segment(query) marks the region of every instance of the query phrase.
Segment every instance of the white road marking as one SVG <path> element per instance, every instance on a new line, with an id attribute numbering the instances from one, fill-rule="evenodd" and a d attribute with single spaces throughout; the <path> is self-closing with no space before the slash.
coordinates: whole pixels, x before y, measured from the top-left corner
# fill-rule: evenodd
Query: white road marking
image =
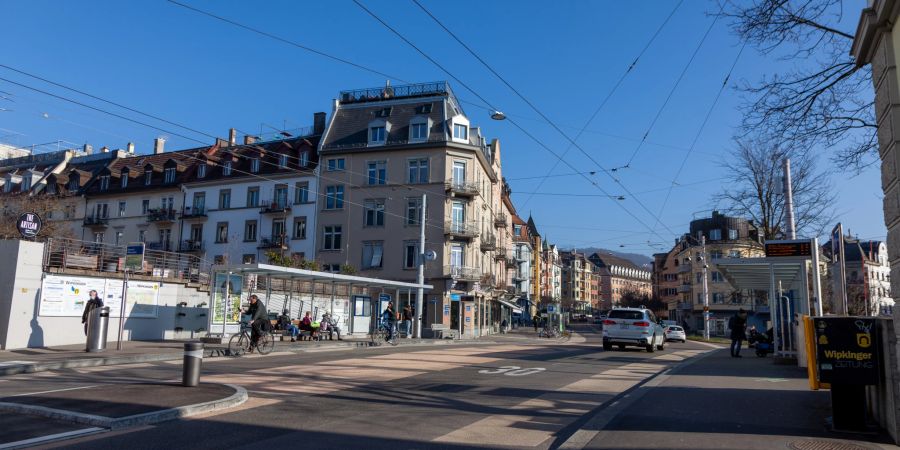
<path id="1" fill-rule="evenodd" d="M 0 445 L 0 450 L 5 449 L 23 448 L 33 446 L 37 444 L 46 443 L 59 440 L 72 438 L 74 437 L 106 431 L 103 428 L 91 427 L 88 428 L 38 437 L 25 440 L 1 444 Z"/>
<path id="2" fill-rule="evenodd" d="M 44 391 L 28 393 L 18 394 L 10 396 L 8 397 L 14 397 L 34 395 L 38 395 L 42 394 L 59 392 L 76 390 L 87 389 L 99 386 L 100 385 L 88 385 L 90 386 L 85 386 L 69 388 L 60 389 Z"/>
<path id="3" fill-rule="evenodd" d="M 22 365 L 27 365 L 36 363 L 33 361 L 7 361 L 5 362 L 0 362 L 0 367 L 4 367 Z"/>

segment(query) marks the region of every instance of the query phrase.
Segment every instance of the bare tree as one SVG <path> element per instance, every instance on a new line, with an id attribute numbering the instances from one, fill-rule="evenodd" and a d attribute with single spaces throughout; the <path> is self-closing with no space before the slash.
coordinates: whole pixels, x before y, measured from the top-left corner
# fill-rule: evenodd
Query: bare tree
<path id="1" fill-rule="evenodd" d="M 0 239 L 17 239 L 21 237 L 17 227 L 17 221 L 21 214 L 27 212 L 37 213 L 42 219 L 42 227 L 36 239 L 42 241 L 48 238 L 77 238 L 74 233 L 72 223 L 59 217 L 63 214 L 62 202 L 58 197 L 41 195 L 37 196 L 30 196 L 24 193 L 5 194 L 0 202 Z M 81 227 L 80 220 L 76 226 Z"/>
<path id="2" fill-rule="evenodd" d="M 854 37 L 853 32 L 839 29 L 842 12 L 842 0 L 754 0 L 749 2 L 724 0 L 720 14 L 732 20 L 732 29 L 743 40 L 765 54 L 791 62 L 795 69 L 765 76 L 756 83 L 745 82 L 737 88 L 747 94 L 742 129 L 745 135 L 764 129 L 776 139 L 797 148 L 810 148 L 821 146 L 834 149 L 833 159 L 842 166 L 859 170 L 877 159 L 877 140 L 870 66 L 858 67 L 849 53 Z"/>
<path id="3" fill-rule="evenodd" d="M 808 152 L 793 151 L 766 138 L 741 138 L 720 164 L 725 171 L 726 184 L 722 192 L 714 196 L 714 201 L 723 203 L 726 210 L 734 215 L 751 219 L 759 228 L 764 239 L 774 239 L 783 237 L 784 231 L 782 227 L 785 214 L 785 205 L 782 186 L 783 162 L 785 158 L 791 158 L 791 177 L 796 229 L 799 235 L 818 236 L 833 222 L 834 214 L 831 207 L 836 197 L 825 174 L 816 170 L 814 157 Z"/>

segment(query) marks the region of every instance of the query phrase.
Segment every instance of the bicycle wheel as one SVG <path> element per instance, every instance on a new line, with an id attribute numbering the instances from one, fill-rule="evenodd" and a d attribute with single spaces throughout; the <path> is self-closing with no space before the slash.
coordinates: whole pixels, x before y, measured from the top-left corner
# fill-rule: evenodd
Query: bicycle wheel
<path id="1" fill-rule="evenodd" d="M 248 349 L 249 345 L 249 339 L 245 333 L 240 333 L 232 336 L 229 341 L 228 348 L 229 354 L 233 356 L 241 356 Z"/>
<path id="2" fill-rule="evenodd" d="M 264 333 L 260 338 L 257 344 L 257 348 L 258 352 L 262 355 L 266 355 L 270 353 L 274 350 L 275 346 L 275 341 L 270 333 Z"/>
<path id="3" fill-rule="evenodd" d="M 381 346 L 386 339 L 383 329 L 379 328 L 374 330 L 371 336 L 372 346 Z"/>

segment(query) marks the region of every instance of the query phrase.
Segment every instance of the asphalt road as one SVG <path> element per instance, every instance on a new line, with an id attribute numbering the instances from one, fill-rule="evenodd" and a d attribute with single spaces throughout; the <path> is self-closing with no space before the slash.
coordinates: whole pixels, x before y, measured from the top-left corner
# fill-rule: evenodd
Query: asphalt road
<path id="1" fill-rule="evenodd" d="M 226 382 L 244 386 L 250 393 L 250 401 L 236 408 L 134 429 L 97 434 L 49 445 L 44 448 L 123 449 L 164 448 L 168 449 L 279 448 L 299 446 L 317 448 L 479 448 L 509 446 L 544 449 L 559 446 L 591 416 L 609 406 L 626 392 L 669 368 L 710 348 L 697 343 L 670 343 L 666 349 L 652 354 L 635 350 L 602 352 L 597 334 L 588 334 L 564 344 L 512 336 L 497 344 L 400 347 L 298 354 L 275 354 L 263 357 L 205 359 L 202 379 L 206 382 Z M 77 369 L 4 377 L 0 383 L 0 397 L 107 383 L 131 383 L 139 380 L 172 381 L 180 378 L 180 361 Z M 105 389 L 109 395 L 116 395 L 114 384 Z"/>

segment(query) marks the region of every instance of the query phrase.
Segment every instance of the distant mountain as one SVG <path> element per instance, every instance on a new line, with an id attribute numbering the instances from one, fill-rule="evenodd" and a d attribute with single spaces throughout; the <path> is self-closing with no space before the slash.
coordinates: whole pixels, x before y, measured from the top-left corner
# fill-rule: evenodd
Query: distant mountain
<path id="1" fill-rule="evenodd" d="M 649 257 L 641 254 L 627 253 L 601 248 L 587 247 L 589 248 L 579 248 L 575 250 L 588 256 L 594 253 L 609 254 L 626 259 L 641 267 L 650 268 L 653 260 Z"/>

